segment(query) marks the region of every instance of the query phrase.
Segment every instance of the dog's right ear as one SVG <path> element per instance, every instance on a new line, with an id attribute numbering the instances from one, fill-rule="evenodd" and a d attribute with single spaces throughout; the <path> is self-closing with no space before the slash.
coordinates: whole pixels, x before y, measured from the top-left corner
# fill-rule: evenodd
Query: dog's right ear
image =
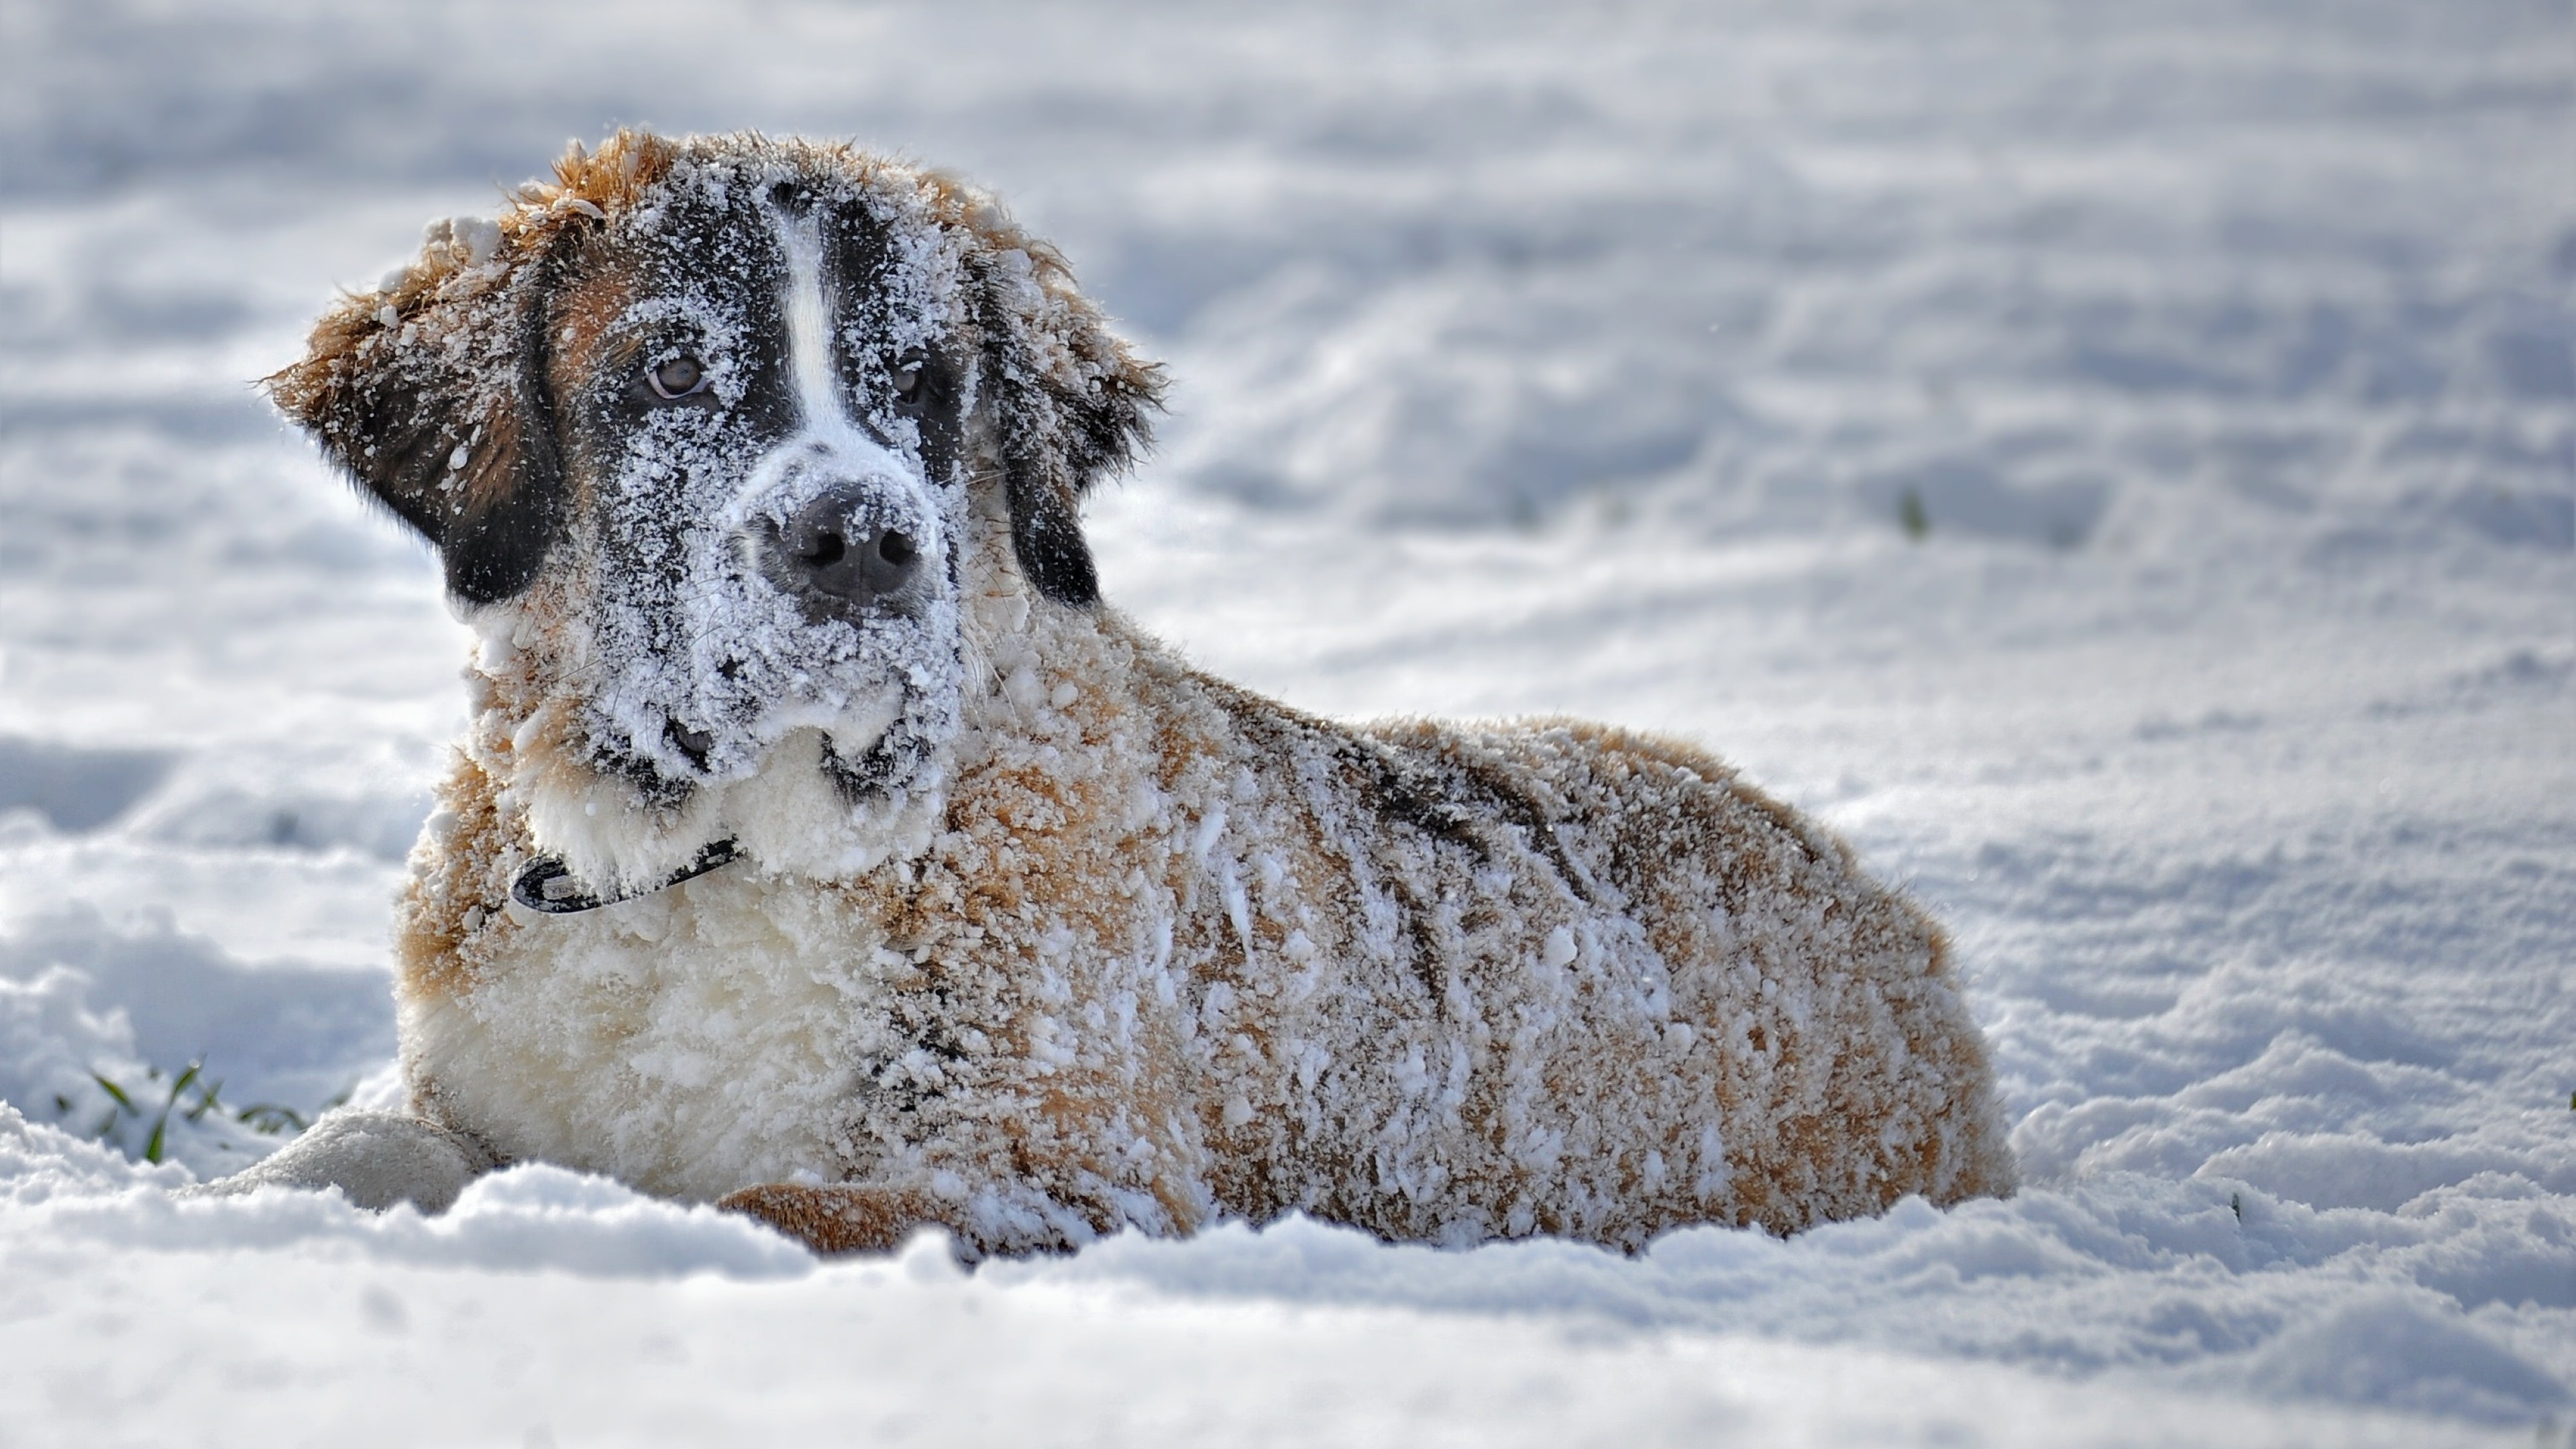
<path id="1" fill-rule="evenodd" d="M 380 292 L 350 296 L 317 322 L 306 358 L 266 380 L 273 399 L 363 491 L 439 548 L 450 593 L 469 605 L 513 597 L 532 583 L 565 526 L 566 493 L 545 376 L 545 258 L 519 256 L 494 222 L 433 223 L 420 258 Z"/>

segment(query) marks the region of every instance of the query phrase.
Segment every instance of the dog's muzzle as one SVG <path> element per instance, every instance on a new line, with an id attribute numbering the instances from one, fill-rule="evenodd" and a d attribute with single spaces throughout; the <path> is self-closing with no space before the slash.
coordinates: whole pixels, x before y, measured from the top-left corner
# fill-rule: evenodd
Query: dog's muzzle
<path id="1" fill-rule="evenodd" d="M 935 523 L 923 487 L 900 460 L 867 439 L 807 438 L 780 449 L 755 476 L 737 523 L 738 537 L 756 572 L 768 585 L 796 602 L 809 621 L 863 625 L 872 618 L 917 616 L 937 588 Z"/>
<path id="2" fill-rule="evenodd" d="M 852 482 L 832 486 L 780 519 L 763 517 L 753 523 L 749 543 L 765 580 L 801 603 L 810 617 L 856 620 L 876 614 L 913 612 L 928 593 L 925 548 L 919 525 L 885 503 L 883 485 Z"/>
<path id="3" fill-rule="evenodd" d="M 706 537 L 733 557 L 707 563 L 704 586 L 680 590 L 673 600 L 688 645 L 680 668 L 652 676 L 669 687 L 647 706 L 662 716 L 627 725 L 628 749 L 680 793 L 702 780 L 748 778 L 787 733 L 810 726 L 825 731 L 827 756 L 863 761 L 907 708 L 908 691 L 925 676 L 921 661 L 953 651 L 940 606 L 951 560 L 936 502 L 907 462 L 872 445 L 801 438 L 769 455 L 714 519 Z"/>

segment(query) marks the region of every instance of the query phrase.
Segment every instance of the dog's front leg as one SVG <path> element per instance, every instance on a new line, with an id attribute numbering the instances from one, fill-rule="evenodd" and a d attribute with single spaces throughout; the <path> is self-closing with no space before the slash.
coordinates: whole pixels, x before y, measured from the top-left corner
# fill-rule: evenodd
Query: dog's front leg
<path id="1" fill-rule="evenodd" d="M 951 1226 L 936 1199 L 926 1194 L 901 1188 L 862 1185 L 770 1183 L 737 1190 L 718 1200 L 718 1208 L 751 1215 L 823 1255 L 892 1251 L 916 1228 L 930 1225 Z"/>
<path id="2" fill-rule="evenodd" d="M 824 1255 L 892 1252 L 919 1228 L 940 1227 L 952 1235 L 951 1251 L 962 1263 L 988 1257 L 1070 1252 L 1112 1230 L 1112 1220 L 1104 1211 L 1086 1211 L 1030 1191 L 1007 1189 L 952 1200 L 922 1189 L 888 1185 L 768 1183 L 740 1189 L 717 1200 L 716 1207 L 754 1217 Z"/>
<path id="3" fill-rule="evenodd" d="M 451 1206 L 469 1182 L 497 1165 L 493 1155 L 472 1139 L 440 1125 L 409 1115 L 346 1108 L 326 1114 L 295 1140 L 247 1170 L 185 1190 L 188 1196 L 224 1197 L 242 1195 L 270 1186 L 310 1190 L 338 1189 L 355 1206 L 377 1212 L 406 1201 L 424 1213 L 437 1214 Z"/>

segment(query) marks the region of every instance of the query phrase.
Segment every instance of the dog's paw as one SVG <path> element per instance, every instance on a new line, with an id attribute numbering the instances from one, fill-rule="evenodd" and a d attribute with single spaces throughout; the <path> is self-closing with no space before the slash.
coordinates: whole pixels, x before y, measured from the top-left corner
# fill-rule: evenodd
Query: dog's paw
<path id="1" fill-rule="evenodd" d="M 271 1185 L 316 1191 L 337 1187 L 356 1206 L 376 1212 L 407 1201 L 429 1215 L 447 1210 L 471 1180 L 496 1166 L 492 1156 L 469 1139 L 430 1122 L 401 1114 L 343 1109 L 325 1115 L 297 1139 L 259 1163 L 239 1173 L 184 1190 L 186 1196 L 237 1196 Z"/>
<path id="2" fill-rule="evenodd" d="M 924 1196 L 900 1189 L 864 1186 L 772 1183 L 736 1190 L 717 1201 L 719 1209 L 747 1214 L 804 1243 L 816 1253 L 828 1255 L 893 1251 L 916 1229 L 941 1222 Z"/>

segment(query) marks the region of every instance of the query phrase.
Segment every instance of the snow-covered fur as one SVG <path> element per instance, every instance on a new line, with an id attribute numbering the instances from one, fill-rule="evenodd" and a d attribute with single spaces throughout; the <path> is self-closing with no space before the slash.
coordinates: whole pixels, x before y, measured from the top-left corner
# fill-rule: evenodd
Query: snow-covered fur
<path id="1" fill-rule="evenodd" d="M 1100 601 L 1075 514 L 1081 492 L 1140 448 L 1160 377 L 1111 336 L 1055 255 L 962 184 L 847 149 L 742 136 L 671 141 L 629 133 L 568 160 L 496 222 L 441 223 L 414 266 L 328 315 L 276 396 L 374 496 L 433 540 L 482 645 L 468 674 L 476 715 L 420 845 L 399 925 L 401 1054 L 415 1112 L 502 1161 L 542 1159 L 757 1213 L 826 1250 L 880 1247 L 936 1223 L 978 1253 L 1063 1248 L 1127 1226 L 1162 1234 L 1301 1211 L 1394 1238 L 1458 1244 L 1544 1232 L 1630 1249 L 1685 1223 L 1803 1225 L 2012 1188 L 1990 1068 L 1934 924 L 1860 872 L 1841 843 L 1690 746 L 1575 722 L 1335 725 L 1199 674 Z M 513 883 L 547 860 L 598 909 L 543 915 L 513 901 Z M 664 886 L 723 840 L 734 863 Z"/>

